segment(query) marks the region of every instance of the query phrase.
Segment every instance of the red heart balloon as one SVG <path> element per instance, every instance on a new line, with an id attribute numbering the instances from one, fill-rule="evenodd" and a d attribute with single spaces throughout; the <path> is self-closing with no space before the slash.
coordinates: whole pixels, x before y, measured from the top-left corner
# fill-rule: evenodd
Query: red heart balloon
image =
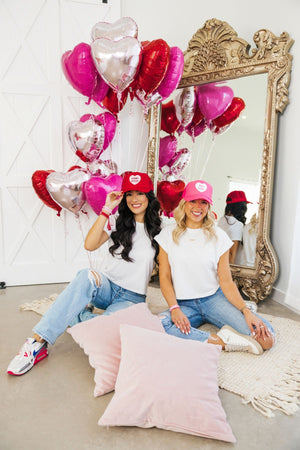
<path id="1" fill-rule="evenodd" d="M 162 181 L 158 183 L 157 190 L 157 197 L 161 204 L 163 210 L 168 217 L 172 211 L 177 207 L 181 199 L 183 191 L 184 191 L 185 185 L 184 181 L 180 180 L 176 180 L 171 182 L 169 181 Z"/>
<path id="2" fill-rule="evenodd" d="M 245 107 L 245 104 L 242 98 L 234 97 L 231 103 L 225 112 L 220 116 L 212 120 L 212 129 L 214 133 L 220 134 L 220 130 L 224 127 L 230 124 L 235 120 L 237 119 L 241 112 Z"/>
<path id="3" fill-rule="evenodd" d="M 55 171 L 51 170 L 38 170 L 33 173 L 32 178 L 32 184 L 35 191 L 38 197 L 42 200 L 45 205 L 57 211 L 57 215 L 60 216 L 60 213 L 62 208 L 53 200 L 48 191 L 46 187 L 46 180 L 49 174 Z"/>
<path id="4" fill-rule="evenodd" d="M 104 99 L 102 101 L 102 106 L 116 116 L 121 111 L 125 104 L 127 99 L 128 94 L 128 90 L 129 88 L 121 92 L 121 95 L 116 93 L 112 88 L 109 88 L 108 92 Z"/>
<path id="5" fill-rule="evenodd" d="M 142 53 L 142 61 L 138 72 L 137 79 L 138 84 L 140 88 L 147 95 L 154 91 L 158 87 L 160 83 L 163 79 L 166 73 L 168 67 L 170 50 L 168 44 L 162 39 L 157 39 L 143 46 Z"/>
<path id="6" fill-rule="evenodd" d="M 161 129 L 167 133 L 170 134 L 174 134 L 178 129 L 180 125 L 180 123 L 176 115 L 176 111 L 175 106 L 173 100 L 165 104 L 162 104 L 161 121 Z"/>

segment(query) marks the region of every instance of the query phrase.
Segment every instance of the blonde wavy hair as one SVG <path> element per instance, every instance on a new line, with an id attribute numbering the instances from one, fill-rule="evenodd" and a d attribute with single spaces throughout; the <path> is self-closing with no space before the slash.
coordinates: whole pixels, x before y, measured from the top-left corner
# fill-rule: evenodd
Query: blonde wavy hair
<path id="1" fill-rule="evenodd" d="M 185 232 L 187 227 L 186 222 L 185 205 L 186 201 L 183 199 L 181 199 L 180 203 L 174 211 L 174 217 L 176 221 L 177 225 L 175 229 L 174 229 L 172 233 L 173 241 L 177 244 L 179 243 L 179 239 L 181 235 Z M 204 217 L 203 221 L 202 228 L 209 239 L 216 237 L 215 226 L 215 217 L 211 210 L 211 206 L 209 203 L 208 208 L 208 214 Z"/>

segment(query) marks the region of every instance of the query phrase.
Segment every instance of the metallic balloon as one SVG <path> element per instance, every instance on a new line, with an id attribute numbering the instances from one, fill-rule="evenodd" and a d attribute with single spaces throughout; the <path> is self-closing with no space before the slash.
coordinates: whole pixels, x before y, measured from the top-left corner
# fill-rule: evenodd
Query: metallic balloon
<path id="1" fill-rule="evenodd" d="M 109 86 L 118 92 L 124 91 L 131 83 L 134 79 L 140 64 L 142 55 L 141 46 L 137 39 L 132 37 L 125 37 L 116 42 L 105 38 L 96 39 L 91 45 L 92 56 L 96 67 L 99 73 Z"/>
<path id="2" fill-rule="evenodd" d="M 62 207 L 71 212 L 77 215 L 84 204 L 85 200 L 82 189 L 82 184 L 90 179 L 90 174 L 80 169 L 76 169 L 66 173 L 53 172 L 48 175 L 46 182 L 46 187 L 53 200 Z"/>
<path id="3" fill-rule="evenodd" d="M 184 128 L 188 126 L 191 122 L 193 118 L 194 114 L 196 98 L 195 93 L 194 87 L 192 85 L 191 87 L 183 88 L 179 95 L 177 95 L 174 101 L 176 113 L 178 119 L 180 123 Z"/>
<path id="4" fill-rule="evenodd" d="M 87 116 L 85 121 L 72 121 L 68 126 L 68 134 L 69 140 L 77 156 L 81 158 L 85 162 L 91 162 L 97 159 L 100 155 L 103 150 L 104 143 L 105 137 L 105 128 L 100 122 L 96 121 L 93 115 Z"/>
<path id="5" fill-rule="evenodd" d="M 115 41 L 119 40 L 124 37 L 129 36 L 137 38 L 138 34 L 138 28 L 136 22 L 132 18 L 128 17 L 123 17 L 113 23 L 101 22 L 96 23 L 92 29 L 91 36 L 93 41 L 99 38 L 106 37 L 104 38 L 110 39 Z"/>
<path id="6" fill-rule="evenodd" d="M 114 162 L 110 160 L 99 160 L 101 159 L 94 161 L 91 163 L 87 164 L 87 168 L 89 172 L 93 175 L 100 176 L 98 177 L 106 178 L 110 175 L 113 174 L 117 174 L 117 164 Z"/>

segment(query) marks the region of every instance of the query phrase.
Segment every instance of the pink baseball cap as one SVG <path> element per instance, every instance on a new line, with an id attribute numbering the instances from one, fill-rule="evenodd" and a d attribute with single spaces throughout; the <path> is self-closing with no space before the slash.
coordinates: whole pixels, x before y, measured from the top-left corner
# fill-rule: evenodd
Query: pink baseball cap
<path id="1" fill-rule="evenodd" d="M 240 191 L 236 190 L 231 192 L 227 195 L 226 202 L 227 204 L 231 204 L 241 202 L 252 203 L 247 200 L 246 196 L 244 191 Z"/>
<path id="2" fill-rule="evenodd" d="M 183 192 L 182 197 L 185 201 L 190 201 L 199 199 L 200 200 L 204 200 L 211 204 L 212 206 L 212 193 L 213 189 L 211 185 L 208 183 L 202 180 L 195 180 L 197 181 L 192 181 L 187 184 Z"/>

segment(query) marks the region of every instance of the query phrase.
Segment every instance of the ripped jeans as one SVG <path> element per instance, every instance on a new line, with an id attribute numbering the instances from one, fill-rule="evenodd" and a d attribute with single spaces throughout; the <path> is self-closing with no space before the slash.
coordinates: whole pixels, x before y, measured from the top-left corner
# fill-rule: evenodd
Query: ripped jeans
<path id="1" fill-rule="evenodd" d="M 112 282 L 104 275 L 100 274 L 101 280 L 101 284 L 97 283 L 91 269 L 83 269 L 78 272 L 76 276 L 57 298 L 53 304 L 34 328 L 33 331 L 49 343 L 53 345 L 56 339 L 65 331 L 68 326 L 72 326 L 80 322 L 88 320 L 98 316 L 98 314 L 94 314 L 85 307 L 90 303 L 100 309 L 105 310 L 103 314 L 107 315 L 138 303 L 145 302 L 146 296 L 128 290 L 119 286 Z"/>
<path id="2" fill-rule="evenodd" d="M 191 325 L 190 334 L 187 335 L 181 332 L 172 321 L 170 312 L 168 310 L 161 313 L 159 315 L 165 330 L 169 334 L 182 338 L 204 342 L 208 340 L 211 333 L 197 329 L 205 323 L 210 323 L 221 329 L 225 325 L 229 325 L 240 333 L 251 336 L 251 332 L 242 313 L 228 301 L 220 287 L 215 294 L 205 297 L 197 299 L 185 300 L 177 300 L 178 305 L 189 320 Z M 275 337 L 275 332 L 270 322 L 256 314 L 267 326 L 272 335 Z"/>

